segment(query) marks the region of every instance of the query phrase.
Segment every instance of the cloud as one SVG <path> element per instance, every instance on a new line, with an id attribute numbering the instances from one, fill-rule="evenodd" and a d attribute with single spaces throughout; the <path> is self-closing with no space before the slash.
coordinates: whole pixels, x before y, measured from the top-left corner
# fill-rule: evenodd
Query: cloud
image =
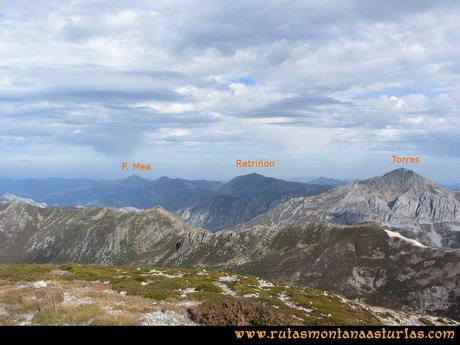
<path id="1" fill-rule="evenodd" d="M 317 121 L 319 116 L 323 115 L 326 111 L 332 107 L 345 106 L 345 102 L 343 102 L 327 96 L 315 95 L 306 93 L 308 94 L 296 95 L 290 95 L 280 100 L 269 103 L 259 109 L 257 109 L 245 115 L 252 117 L 277 117 L 292 118 L 302 120 L 313 119 Z"/>
<path id="2" fill-rule="evenodd" d="M 19 0 L 2 4 L 0 11 L 0 150 L 26 158 L 35 155 L 37 146 L 45 153 L 60 145 L 59 154 L 72 153 L 76 160 L 90 153 L 102 160 L 155 152 L 158 156 L 163 152 L 196 155 L 196 160 L 219 158 L 232 159 L 236 152 L 250 152 L 272 156 L 307 155 L 322 152 L 331 159 L 343 159 L 344 151 L 386 154 L 396 150 L 428 156 L 459 157 L 457 134 L 460 130 L 460 64 L 458 59 L 460 34 L 460 3 L 456 1 L 340 1 L 336 0 L 284 2 L 254 0 L 243 2 L 190 1 L 186 0 L 143 2 L 116 1 L 67 2 L 40 0 L 33 2 Z M 456 169 L 457 160 L 452 160 L 452 170 Z"/>

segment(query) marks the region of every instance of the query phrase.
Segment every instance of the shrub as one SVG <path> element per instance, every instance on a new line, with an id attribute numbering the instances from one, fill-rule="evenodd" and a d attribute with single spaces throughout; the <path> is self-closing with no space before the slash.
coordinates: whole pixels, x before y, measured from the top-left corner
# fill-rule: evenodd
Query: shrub
<path id="1" fill-rule="evenodd" d="M 297 325 L 302 323 L 288 314 L 282 313 L 267 305 L 250 299 L 242 298 L 235 298 L 220 296 L 206 301 L 199 305 L 189 308 L 188 311 L 192 319 L 200 324 L 211 325 Z"/>

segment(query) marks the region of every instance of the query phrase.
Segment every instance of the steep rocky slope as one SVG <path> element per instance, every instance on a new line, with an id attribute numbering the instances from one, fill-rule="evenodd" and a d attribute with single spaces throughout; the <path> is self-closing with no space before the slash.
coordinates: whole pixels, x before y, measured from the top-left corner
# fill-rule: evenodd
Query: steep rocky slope
<path id="1" fill-rule="evenodd" d="M 34 204 L 18 199 L 0 201 L 0 262 L 55 262 L 112 263 L 122 264 L 131 260 L 148 251 L 153 260 L 159 260 L 165 255 L 169 255 L 174 252 L 178 236 L 191 229 L 178 218 L 160 207 L 147 210 L 128 208 L 117 209 L 113 208 L 72 208 L 64 209 L 56 207 L 38 207 Z"/>
<path id="2" fill-rule="evenodd" d="M 401 312 L 350 301 L 341 296 L 309 288 L 300 288 L 262 280 L 253 276 L 233 274 L 224 272 L 189 269 L 142 268 L 68 265 L 0 265 L 0 325 L 213 325 L 459 325 L 455 320 L 415 313 Z"/>
<path id="3" fill-rule="evenodd" d="M 176 216 L 159 208 L 148 210 L 99 208 L 93 209 L 77 208 L 67 209 L 40 207 L 27 201 L 10 199 L 0 202 L 0 262 L 60 262 L 199 267 L 229 270 L 321 289 L 338 292 L 348 297 L 395 309 L 414 310 L 460 318 L 460 251 L 429 248 L 376 225 L 336 226 L 315 223 L 279 229 L 260 226 L 242 231 L 229 231 L 214 233 L 191 228 Z"/>
<path id="4" fill-rule="evenodd" d="M 362 222 L 371 221 L 390 226 L 406 236 L 414 238 L 427 245 L 456 248 L 460 246 L 460 202 L 454 193 L 445 189 L 412 171 L 404 169 L 398 169 L 382 176 L 338 187 L 316 196 L 293 198 L 281 204 L 269 211 L 240 226 L 240 228 L 250 227 L 255 225 L 282 226 L 301 224 L 310 221 L 323 221 L 340 224 L 356 224 Z"/>

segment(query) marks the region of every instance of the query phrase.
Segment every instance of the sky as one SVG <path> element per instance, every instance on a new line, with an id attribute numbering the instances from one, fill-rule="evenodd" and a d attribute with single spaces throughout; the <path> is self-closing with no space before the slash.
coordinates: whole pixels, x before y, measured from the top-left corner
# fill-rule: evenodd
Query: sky
<path id="1" fill-rule="evenodd" d="M 0 0 L 0 177 L 74 177 L 119 178 L 133 173 L 120 170 L 121 162 L 139 162 L 152 165 L 152 171 L 137 172 L 141 176 L 151 178 L 163 176 L 222 180 L 252 172 L 283 178 L 324 176 L 347 179 L 375 176 L 400 167 L 412 169 L 441 183 L 459 183 L 460 149 L 460 2 L 415 0 L 363 1 L 340 0 L 308 1 L 251 0 L 245 1 L 182 0 L 128 1 L 46 1 Z M 248 160 L 266 159 L 275 161 L 275 168 L 235 168 L 235 159 Z M 420 164 L 394 164 L 393 154 L 420 157 Z"/>

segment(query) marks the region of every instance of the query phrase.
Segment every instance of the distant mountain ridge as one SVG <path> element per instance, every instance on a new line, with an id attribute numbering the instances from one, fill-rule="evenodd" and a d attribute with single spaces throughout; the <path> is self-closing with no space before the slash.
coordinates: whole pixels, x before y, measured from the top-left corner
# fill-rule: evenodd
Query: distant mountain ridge
<path id="1" fill-rule="evenodd" d="M 260 226 L 240 231 L 226 231 L 215 233 L 191 228 L 175 215 L 160 208 L 144 210 L 105 208 L 77 208 L 39 207 L 29 200 L 11 197 L 0 201 L 0 262 L 31 263 L 64 263 L 174 266 L 211 268 L 254 274 L 258 276 L 336 292 L 350 298 L 395 309 L 421 311 L 460 319 L 460 290 L 458 278 L 460 274 L 460 251 L 429 248 L 372 224 L 345 226 L 312 223 L 286 227 L 275 228 Z"/>
<path id="2" fill-rule="evenodd" d="M 348 181 L 325 177 L 312 178 L 308 178 L 297 177 L 289 179 L 289 180 L 293 182 L 299 182 L 312 184 L 336 186 L 341 185 L 348 183 Z"/>
<path id="3" fill-rule="evenodd" d="M 249 220 L 260 214 L 269 210 L 284 201 L 294 197 L 314 195 L 322 193 L 333 186 L 307 184 L 292 182 L 267 177 L 254 173 L 237 177 L 228 182 L 217 189 L 217 195 L 211 197 L 194 206 L 182 209 L 176 212 L 189 224 L 195 227 L 202 227 L 212 231 L 216 231 L 226 229 Z"/>
<path id="4" fill-rule="evenodd" d="M 169 210 L 174 211 L 186 206 L 190 206 L 215 193 L 215 189 L 223 183 L 218 182 L 201 180 L 188 180 L 176 178 L 161 177 L 155 180 L 145 179 L 136 175 L 134 175 L 122 180 L 109 180 L 69 179 L 52 178 L 46 179 L 29 179 L 19 180 L 0 178 L 0 194 L 9 193 L 18 195 L 51 205 L 56 204 L 66 207 L 73 206 L 103 206 L 149 208 L 159 205 Z"/>
<path id="5" fill-rule="evenodd" d="M 38 179 L 18 180 L 0 179 L 0 193 L 8 192 L 51 205 L 97 207 L 109 206 L 118 207 L 133 207 L 143 209 L 160 206 L 181 216 L 186 222 L 194 227 L 201 227 L 211 231 L 217 231 L 236 227 L 240 228 L 260 224 L 272 226 L 283 226 L 312 221 L 323 221 L 341 224 L 352 224 L 371 221 L 390 227 L 408 237 L 413 238 L 427 245 L 442 247 L 460 247 L 460 194 L 446 189 L 409 170 L 398 169 L 382 176 L 354 182 L 332 188 L 332 186 L 290 182 L 253 173 L 237 177 L 225 183 L 209 181 L 162 177 L 155 180 L 149 180 L 136 176 L 121 180 L 107 181 L 49 179 Z"/>
<path id="6" fill-rule="evenodd" d="M 73 206 L 100 207 L 106 206 L 119 207 L 132 207 L 145 209 L 160 206 L 169 211 L 176 212 L 182 216 L 188 223 L 214 231 L 237 225 L 267 211 L 281 202 L 293 197 L 318 194 L 332 187 L 282 181 L 257 174 L 249 174 L 234 178 L 226 183 L 203 180 L 189 180 L 178 178 L 161 177 L 155 180 L 145 179 L 136 175 L 120 180 L 95 181 L 84 179 L 28 179 L 24 180 L 0 179 L 0 194 L 11 193 L 51 205 L 56 204 L 66 207 Z"/>
<path id="7" fill-rule="evenodd" d="M 340 224 L 354 224 L 371 221 L 397 229 L 407 236 L 416 239 L 425 244 L 443 247 L 460 247 L 460 203 L 456 194 L 407 169 L 398 169 L 381 176 L 337 187 L 317 196 L 294 198 L 281 204 L 267 212 L 240 226 L 240 228 L 250 227 L 258 224 L 272 226 L 283 226 L 299 224 L 310 221 L 323 221 Z"/>

